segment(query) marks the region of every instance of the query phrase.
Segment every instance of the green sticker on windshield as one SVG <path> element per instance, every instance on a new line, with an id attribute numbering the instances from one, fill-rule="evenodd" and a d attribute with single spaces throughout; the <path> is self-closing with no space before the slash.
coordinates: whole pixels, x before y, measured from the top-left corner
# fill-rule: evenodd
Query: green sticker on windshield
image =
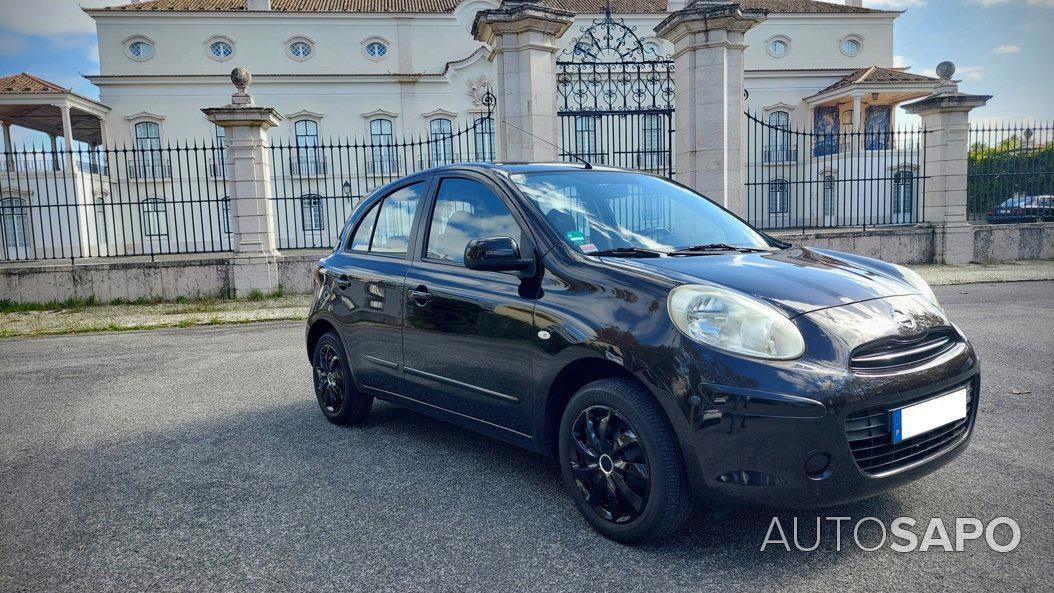
<path id="1" fill-rule="evenodd" d="M 586 240 L 583 232 L 576 230 L 566 231 L 565 235 L 567 239 L 574 243 L 582 243 Z"/>

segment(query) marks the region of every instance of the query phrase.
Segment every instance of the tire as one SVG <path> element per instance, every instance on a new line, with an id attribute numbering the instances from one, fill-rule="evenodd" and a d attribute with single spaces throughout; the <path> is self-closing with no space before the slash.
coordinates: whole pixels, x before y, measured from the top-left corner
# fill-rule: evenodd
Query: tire
<path id="1" fill-rule="evenodd" d="M 312 357 L 312 372 L 315 391 L 319 406 L 328 421 L 340 425 L 349 425 L 361 422 L 369 415 L 373 402 L 373 397 L 357 390 L 354 384 L 347 356 L 340 338 L 335 332 L 327 332 L 317 341 Z"/>
<path id="2" fill-rule="evenodd" d="M 664 538 L 679 530 L 691 513 L 692 499 L 680 447 L 672 428 L 660 407 L 642 387 L 627 379 L 604 379 L 586 385 L 573 396 L 563 413 L 559 436 L 559 457 L 564 481 L 577 508 L 592 527 L 605 537 L 628 544 Z M 642 459 L 645 471 L 640 472 Z"/>

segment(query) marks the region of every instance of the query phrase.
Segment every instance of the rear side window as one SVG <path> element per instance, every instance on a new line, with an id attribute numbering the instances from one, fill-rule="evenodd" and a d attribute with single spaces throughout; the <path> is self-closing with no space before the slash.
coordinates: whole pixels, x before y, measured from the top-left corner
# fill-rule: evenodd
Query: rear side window
<path id="1" fill-rule="evenodd" d="M 387 255 L 403 255 L 407 253 L 411 229 L 418 204 L 425 187 L 425 183 L 418 183 L 400 189 L 385 197 L 378 211 L 369 252 Z"/>
<path id="2" fill-rule="evenodd" d="M 370 241 L 376 221 L 379 206 L 375 204 L 363 218 L 359 225 L 352 236 L 348 244 L 348 249 L 352 251 L 361 252 L 368 252 Z"/>

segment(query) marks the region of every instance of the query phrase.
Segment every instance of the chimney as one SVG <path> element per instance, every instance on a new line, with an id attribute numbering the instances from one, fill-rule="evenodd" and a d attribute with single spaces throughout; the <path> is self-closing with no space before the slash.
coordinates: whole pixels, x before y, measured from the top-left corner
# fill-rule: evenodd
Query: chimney
<path id="1" fill-rule="evenodd" d="M 862 7 L 862 0 L 845 0 L 845 4 L 846 6 L 855 7 L 859 8 Z"/>
<path id="2" fill-rule="evenodd" d="M 247 0 L 247 11 L 271 11 L 271 0 Z"/>

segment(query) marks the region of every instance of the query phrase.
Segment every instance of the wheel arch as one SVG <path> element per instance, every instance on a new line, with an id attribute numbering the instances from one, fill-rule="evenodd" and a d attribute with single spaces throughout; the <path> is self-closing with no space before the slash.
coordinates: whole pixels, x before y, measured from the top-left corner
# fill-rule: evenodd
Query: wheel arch
<path id="1" fill-rule="evenodd" d="M 310 361 L 313 358 L 315 346 L 320 338 L 325 334 L 331 331 L 336 332 L 335 326 L 329 321 L 323 318 L 320 318 L 313 322 L 309 327 L 306 338 L 307 355 Z"/>

